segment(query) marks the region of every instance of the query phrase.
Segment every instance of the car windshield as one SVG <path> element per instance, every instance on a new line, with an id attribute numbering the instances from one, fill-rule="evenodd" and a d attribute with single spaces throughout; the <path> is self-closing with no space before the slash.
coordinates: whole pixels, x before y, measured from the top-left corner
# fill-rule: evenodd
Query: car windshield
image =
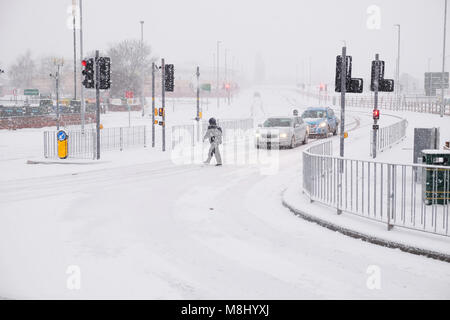
<path id="1" fill-rule="evenodd" d="M 263 125 L 265 127 L 290 127 L 292 124 L 292 119 L 286 118 L 270 118 L 266 120 Z"/>
<path id="2" fill-rule="evenodd" d="M 302 118 L 326 118 L 326 110 L 307 110 L 302 114 Z"/>

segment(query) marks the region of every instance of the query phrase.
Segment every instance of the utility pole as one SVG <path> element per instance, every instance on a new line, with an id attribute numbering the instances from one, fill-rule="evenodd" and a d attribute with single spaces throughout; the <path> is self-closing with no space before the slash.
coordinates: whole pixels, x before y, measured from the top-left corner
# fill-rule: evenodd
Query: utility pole
<path id="1" fill-rule="evenodd" d="M 197 123 L 197 141 L 200 141 L 200 89 L 199 78 L 200 74 L 199 70 L 199 66 L 197 66 L 196 74 L 197 80 L 197 88 L 196 92 L 197 100 L 197 113 L 196 117 Z"/>
<path id="2" fill-rule="evenodd" d="M 155 147 L 155 64 L 156 63 L 152 62 L 152 147 Z"/>
<path id="3" fill-rule="evenodd" d="M 95 77 L 96 99 L 96 139 L 97 159 L 100 159 L 100 88 L 99 90 L 100 86 L 99 67 L 99 50 L 96 50 L 95 57 Z"/>
<path id="4" fill-rule="evenodd" d="M 217 77 L 216 88 L 217 102 L 217 106 L 219 109 L 220 105 L 219 90 L 219 56 L 219 45 L 221 42 L 222 41 L 217 41 L 217 54 L 216 52 L 217 58 Z"/>
<path id="5" fill-rule="evenodd" d="M 73 26 L 73 42 L 74 62 L 74 98 L 72 99 L 76 100 L 77 94 L 77 76 L 76 78 L 77 71 L 76 73 L 77 68 L 76 49 L 76 0 L 73 0 L 72 2 L 72 6 Z"/>
<path id="6" fill-rule="evenodd" d="M 397 57 L 396 76 L 396 81 L 397 85 L 396 96 L 397 104 L 396 102 L 397 110 L 399 110 L 400 106 L 400 92 L 401 88 L 400 83 L 400 24 L 393 25 L 398 27 L 398 40 L 397 49 L 398 49 L 397 53 Z"/>
<path id="7" fill-rule="evenodd" d="M 142 117 L 144 117 L 145 113 L 145 97 L 144 93 L 145 83 L 145 76 L 143 70 L 144 69 L 141 69 L 142 83 L 141 95 L 142 107 Z M 140 21 L 141 27 L 141 54 L 142 62 L 144 59 L 144 52 L 143 47 L 144 49 L 143 38 L 143 29 L 144 21 Z"/>
<path id="8" fill-rule="evenodd" d="M 165 63 L 164 58 L 161 59 L 161 63 L 162 83 L 162 94 L 161 92 L 162 98 L 162 144 L 162 151 L 165 151 Z"/>
<path id="9" fill-rule="evenodd" d="M 447 0 L 445 0 L 444 17 L 444 23 L 443 42 L 443 53 L 441 81 L 441 105 L 440 116 L 443 117 L 444 115 L 445 110 L 444 91 L 444 81 L 445 63 L 445 59 L 446 33 L 446 29 L 447 9 Z"/>
<path id="10" fill-rule="evenodd" d="M 82 83 L 80 86 L 80 90 L 81 110 L 81 131 L 84 135 L 85 119 L 85 106 L 84 91 L 84 87 Z M 83 58 L 83 43 L 82 22 L 82 0 L 79 0 L 79 4 L 80 24 L 80 60 L 84 59 Z M 83 81 L 81 76 L 79 81 Z"/>
<path id="11" fill-rule="evenodd" d="M 376 112 L 375 110 L 378 110 L 378 98 L 379 78 L 379 72 L 380 70 L 378 64 L 379 58 L 379 54 L 376 54 L 375 57 L 376 64 L 375 66 L 374 93 L 374 113 Z M 374 116 L 373 134 L 372 149 L 372 156 L 374 160 L 376 158 L 376 154 L 377 146 L 376 147 L 377 139 L 377 131 L 378 131 L 376 127 L 377 125 L 377 120 Z"/>

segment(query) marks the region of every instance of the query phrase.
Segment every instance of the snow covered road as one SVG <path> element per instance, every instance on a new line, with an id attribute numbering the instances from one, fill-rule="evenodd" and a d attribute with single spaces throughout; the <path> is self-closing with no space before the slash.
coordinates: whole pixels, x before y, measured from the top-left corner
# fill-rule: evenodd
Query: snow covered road
<path id="1" fill-rule="evenodd" d="M 0 296 L 11 298 L 77 298 L 222 299 L 382 298 L 450 299 L 450 266 L 446 263 L 370 244 L 344 236 L 298 218 L 281 205 L 281 193 L 292 180 L 300 182 L 302 146 L 292 150 L 279 150 L 279 168 L 274 175 L 262 175 L 257 165 L 226 165 L 222 167 L 173 164 L 168 157 L 145 163 L 75 172 L 73 169 L 57 176 L 18 180 L 0 184 Z M 267 89 L 267 106 L 291 108 L 292 99 L 300 99 L 292 91 Z M 350 135 L 360 139 L 367 137 L 366 130 L 372 119 L 359 112 L 349 112 Z M 69 266 L 77 266 L 81 272 L 81 289 L 69 290 L 66 285 L 69 275 L 65 272 Z M 380 289 L 369 289 L 367 283 L 372 265 L 380 270 Z"/>

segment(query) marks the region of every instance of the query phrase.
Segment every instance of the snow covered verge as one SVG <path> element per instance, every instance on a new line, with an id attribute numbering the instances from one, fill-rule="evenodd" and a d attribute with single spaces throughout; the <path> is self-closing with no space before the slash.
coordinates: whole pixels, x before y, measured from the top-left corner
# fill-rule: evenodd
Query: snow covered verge
<path id="1" fill-rule="evenodd" d="M 301 186 L 297 183 L 293 183 L 283 192 L 282 202 L 284 206 L 303 219 L 316 223 L 331 230 L 339 232 L 345 235 L 375 244 L 433 258 L 445 261 L 450 263 L 450 243 L 447 237 L 410 230 L 397 227 L 390 231 L 387 230 L 387 225 L 383 223 L 371 220 L 349 213 L 344 213 L 337 216 L 336 209 L 323 205 L 317 202 L 310 202 L 309 198 L 301 192 Z"/>

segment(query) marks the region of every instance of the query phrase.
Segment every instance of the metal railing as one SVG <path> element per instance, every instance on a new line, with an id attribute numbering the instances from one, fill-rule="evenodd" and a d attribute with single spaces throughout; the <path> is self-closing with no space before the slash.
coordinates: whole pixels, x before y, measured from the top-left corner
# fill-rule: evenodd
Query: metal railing
<path id="1" fill-rule="evenodd" d="M 147 139 L 146 126 L 134 126 L 130 127 L 125 127 L 105 128 L 100 130 L 100 151 L 122 150 L 128 148 L 140 146 L 146 147 Z M 68 130 L 68 158 L 95 159 L 97 146 L 96 139 L 96 129 L 86 129 L 83 134 L 80 130 Z M 44 131 L 44 158 L 58 158 L 58 148 L 56 135 L 58 131 Z"/>
<path id="2" fill-rule="evenodd" d="M 377 152 L 382 151 L 386 149 L 391 147 L 402 140 L 406 137 L 406 128 L 408 124 L 407 119 L 402 119 L 402 120 L 388 126 L 380 128 L 377 135 L 377 142 L 376 146 Z M 372 145 L 373 143 L 372 136 L 371 134 L 370 143 L 370 155 L 372 155 Z"/>
<path id="3" fill-rule="evenodd" d="M 184 125 L 178 125 L 172 126 L 171 134 L 172 146 L 172 150 L 177 145 L 182 143 L 186 145 L 195 145 L 196 141 L 201 141 L 207 130 L 209 124 L 208 121 L 201 121 L 203 122 Z M 253 119 L 249 118 L 250 119 L 229 119 L 217 120 L 217 124 L 222 128 L 222 141 L 225 143 L 232 141 L 237 137 L 243 137 L 245 132 L 254 128 Z"/>
<path id="4" fill-rule="evenodd" d="M 332 156 L 332 141 L 327 141 L 318 145 L 312 146 L 303 152 L 303 192 L 309 196 L 311 201 L 316 201 L 335 208 L 340 212 L 346 212 L 384 223 L 388 226 L 388 230 L 395 226 L 417 230 L 446 236 L 450 236 L 449 231 L 450 183 L 450 167 L 413 164 L 400 164 L 350 159 Z"/>
<path id="5" fill-rule="evenodd" d="M 378 109 L 401 111 L 408 111 L 422 113 L 440 114 L 442 103 L 438 101 L 428 98 L 406 97 L 402 97 L 400 105 L 398 103 L 395 94 L 386 93 L 379 96 L 378 103 Z M 319 103 L 330 104 L 340 106 L 340 98 L 334 94 L 325 92 L 324 93 L 312 92 L 297 89 L 296 91 L 306 97 L 319 100 Z M 373 95 L 356 96 L 352 96 L 346 96 L 345 103 L 347 107 L 352 107 L 369 108 L 373 109 L 374 105 L 374 99 Z M 444 111 L 444 115 L 450 115 L 450 104 L 445 100 Z"/>

